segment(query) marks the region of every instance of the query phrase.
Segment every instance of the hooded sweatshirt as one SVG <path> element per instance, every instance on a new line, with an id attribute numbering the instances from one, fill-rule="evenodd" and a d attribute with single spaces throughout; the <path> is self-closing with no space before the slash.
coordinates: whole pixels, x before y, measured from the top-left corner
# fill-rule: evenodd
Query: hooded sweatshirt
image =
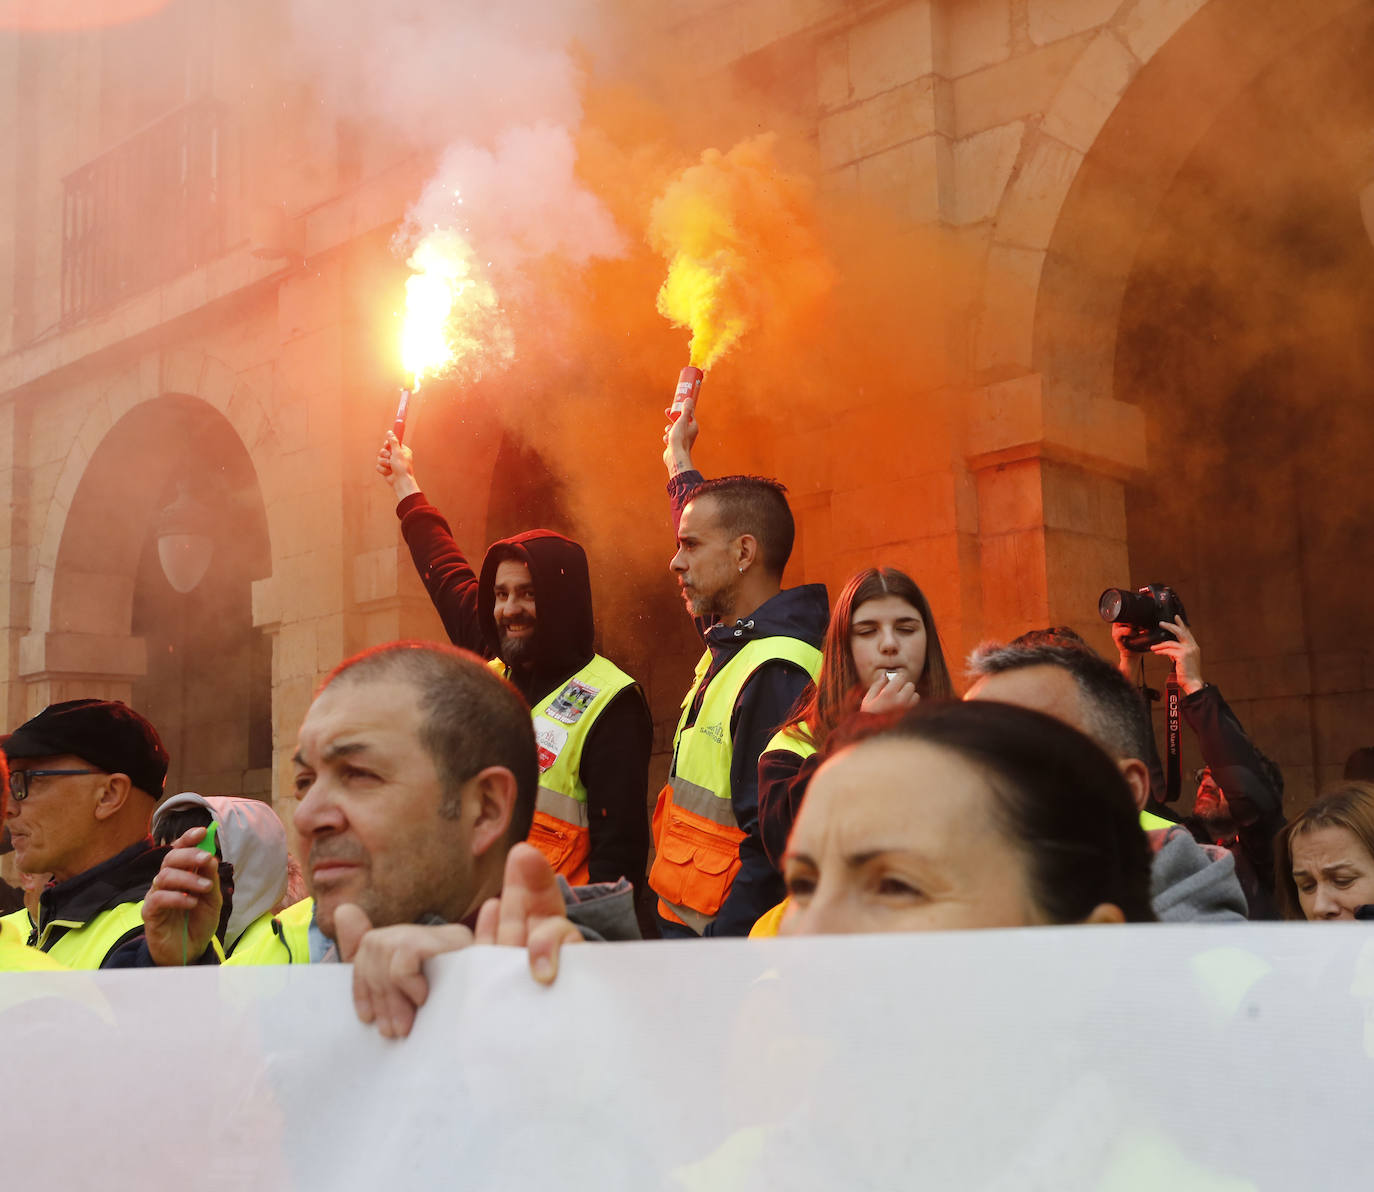
<path id="1" fill-rule="evenodd" d="M 536 621 L 532 664 L 508 669 L 506 676 L 532 707 L 593 659 L 595 630 L 587 558 L 579 543 L 548 529 L 531 530 L 491 544 L 478 577 L 454 540 L 447 521 L 419 492 L 396 505 L 402 532 L 418 572 L 453 644 L 489 659 L 499 656 L 499 638 L 493 614 L 495 573 L 502 559 L 515 559 L 529 566 L 535 593 Z M 592 725 L 583 748 L 580 777 L 587 790 L 590 825 L 589 877 L 592 883 L 613 882 L 624 875 L 639 889 L 643 881 L 648 854 L 647 789 L 653 726 L 643 692 L 636 683 L 617 694 Z"/>
<path id="2" fill-rule="evenodd" d="M 785 892 L 780 874 L 773 867 L 763 846 L 758 803 L 758 761 L 778 727 L 785 721 L 812 679 L 805 670 L 781 659 L 765 663 L 751 676 L 741 692 L 731 719 L 731 800 L 736 822 L 745 835 L 739 850 L 741 867 L 715 919 L 707 926 L 706 935 L 747 935 L 757 918 L 780 902 Z M 810 584 L 782 590 L 734 625 L 693 618 L 711 656 L 704 682 L 686 723 L 694 723 L 708 683 L 744 645 L 760 637 L 792 637 L 821 649 L 829 622 L 828 594 L 823 584 Z M 696 470 L 687 470 L 670 480 L 668 488 L 675 532 L 683 509 L 704 478 Z"/>
<path id="3" fill-rule="evenodd" d="M 233 797 L 204 797 L 191 791 L 176 795 L 160 804 L 153 818 L 153 835 L 157 836 L 160 823 L 168 813 L 191 806 L 206 806 L 218 826 L 218 842 L 222 858 L 234 867 L 233 901 L 224 939 L 225 952 L 231 952 L 245 930 L 260 917 L 269 915 L 285 892 L 288 849 L 285 830 L 279 818 L 269 805 L 259 800 Z"/>
<path id="4" fill-rule="evenodd" d="M 1160 922 L 1234 922 L 1246 919 L 1247 901 L 1236 874 L 1234 857 L 1225 848 L 1199 845 L 1184 827 L 1147 831 L 1153 853 L 1151 869 L 1151 903 Z"/>

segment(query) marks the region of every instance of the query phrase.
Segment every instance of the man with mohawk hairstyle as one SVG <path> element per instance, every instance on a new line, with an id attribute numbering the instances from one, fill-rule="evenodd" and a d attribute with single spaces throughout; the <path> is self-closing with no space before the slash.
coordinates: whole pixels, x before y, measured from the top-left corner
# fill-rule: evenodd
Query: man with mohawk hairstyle
<path id="1" fill-rule="evenodd" d="M 390 432 L 377 457 L 377 471 L 389 482 L 397 498 L 396 513 L 416 567 L 452 643 L 488 659 L 491 667 L 514 685 L 532 709 L 540 762 L 539 795 L 529 839 L 572 886 L 628 879 L 639 893 L 643 889 L 648 851 L 647 786 L 653 726 L 644 693 L 634 679 L 595 650 L 591 591 L 586 555 L 579 543 L 547 529 L 530 530 L 490 546 L 478 576 L 472 569 L 440 512 L 427 501 L 415 477 L 412 452 Z"/>
<path id="2" fill-rule="evenodd" d="M 760 477 L 728 476 L 706 481 L 693 465 L 690 452 L 698 432 L 694 400 L 687 399 L 680 417 L 666 428 L 663 442 L 678 550 L 669 564 L 705 645 L 674 738 L 670 772 L 653 817 L 656 857 L 649 877 L 664 937 L 747 935 L 757 918 L 783 900 L 782 881 L 763 848 L 758 803 L 758 759 L 818 670 L 830 613 L 825 588 L 817 583 L 783 590 L 782 577 L 793 543 L 795 526 L 781 483 Z"/>

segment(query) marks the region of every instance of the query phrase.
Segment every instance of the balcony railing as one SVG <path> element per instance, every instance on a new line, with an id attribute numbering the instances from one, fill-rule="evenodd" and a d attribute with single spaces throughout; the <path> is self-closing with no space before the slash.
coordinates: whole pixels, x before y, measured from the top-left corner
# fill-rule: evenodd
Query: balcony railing
<path id="1" fill-rule="evenodd" d="M 70 174 L 64 181 L 62 280 L 62 321 L 71 324 L 204 264 L 222 251 L 224 240 L 224 127 L 220 105 L 205 99 L 179 108 Z"/>

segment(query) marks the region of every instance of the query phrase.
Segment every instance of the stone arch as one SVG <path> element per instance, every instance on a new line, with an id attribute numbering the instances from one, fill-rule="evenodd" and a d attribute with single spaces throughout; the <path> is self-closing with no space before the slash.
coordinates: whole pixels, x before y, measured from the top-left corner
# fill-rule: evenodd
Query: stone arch
<path id="1" fill-rule="evenodd" d="M 203 352 L 182 349 L 151 352 L 123 372 L 105 389 L 87 412 L 69 450 L 47 510 L 43 532 L 37 547 L 34 591 L 30 613 L 30 637 L 46 633 L 51 627 L 52 599 L 57 561 L 73 500 L 100 443 L 116 423 L 135 407 L 173 392 L 199 399 L 222 415 L 235 432 L 253 462 L 269 518 L 268 531 L 271 541 L 280 541 L 282 529 L 272 521 L 274 510 L 279 518 L 282 504 L 271 499 L 275 495 L 270 488 L 279 470 L 270 466 L 280 452 L 277 436 L 262 396 L 224 361 Z"/>
<path id="2" fill-rule="evenodd" d="M 997 219 L 997 242 L 1039 255 L 1039 262 L 1026 262 L 1026 274 L 1036 273 L 1021 331 L 1029 336 L 1029 365 L 1040 376 L 1045 399 L 1062 401 L 1079 409 L 1113 394 L 1112 376 L 1119 312 L 1131 266 L 1158 202 L 1181 166 L 1222 111 L 1268 67 L 1308 37 L 1364 6 L 1357 0 L 1311 0 L 1297 6 L 1284 0 L 1212 0 L 1205 4 L 1136 4 L 1093 40 L 1068 77 L 1040 130 L 1039 169 L 1032 166 L 1009 187 Z M 1037 189 L 1049 177 L 1064 195 L 1056 210 L 1034 212 Z"/>
<path id="3" fill-rule="evenodd" d="M 1106 633 L 1093 613 L 1101 587 L 1126 581 L 1129 572 L 1124 480 L 1146 468 L 1146 423 L 1141 409 L 1116 398 L 1113 371 L 1121 309 L 1133 261 L 1162 194 L 1211 126 L 1259 75 L 1308 37 L 1363 6 L 1356 0 L 1316 0 L 1299 6 L 1280 0 L 1138 0 L 1122 6 L 1083 48 L 1042 118 L 1030 122 L 997 211 L 975 311 L 965 454 L 977 484 L 983 633 L 1008 637 L 1040 623 L 1070 624 L 1110 650 Z"/>
<path id="4" fill-rule="evenodd" d="M 258 394 L 221 361 L 197 352 L 154 353 L 118 377 L 90 408 L 66 458 L 37 543 L 37 565 L 29 634 L 20 642 L 20 667 L 30 712 L 57 700 L 91 695 L 132 700 L 159 726 L 174 757 L 169 781 L 199 783 L 217 793 L 266 795 L 270 790 L 271 716 L 271 641 L 252 624 L 252 584 L 273 572 L 271 505 L 263 480 L 275 473 L 276 435 Z M 211 512 L 218 541 L 210 572 L 191 596 L 179 597 L 162 577 L 155 542 L 156 519 L 180 483 L 189 483 Z"/>

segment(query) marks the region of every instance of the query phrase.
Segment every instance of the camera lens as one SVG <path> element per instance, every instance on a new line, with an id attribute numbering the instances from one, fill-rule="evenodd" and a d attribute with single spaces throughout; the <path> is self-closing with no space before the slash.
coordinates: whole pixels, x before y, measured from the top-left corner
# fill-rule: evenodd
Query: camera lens
<path id="1" fill-rule="evenodd" d="M 1125 604 L 1124 593 L 1120 589 L 1108 588 L 1101 595 L 1099 599 L 1099 614 L 1104 621 L 1115 622 L 1121 618 Z"/>

